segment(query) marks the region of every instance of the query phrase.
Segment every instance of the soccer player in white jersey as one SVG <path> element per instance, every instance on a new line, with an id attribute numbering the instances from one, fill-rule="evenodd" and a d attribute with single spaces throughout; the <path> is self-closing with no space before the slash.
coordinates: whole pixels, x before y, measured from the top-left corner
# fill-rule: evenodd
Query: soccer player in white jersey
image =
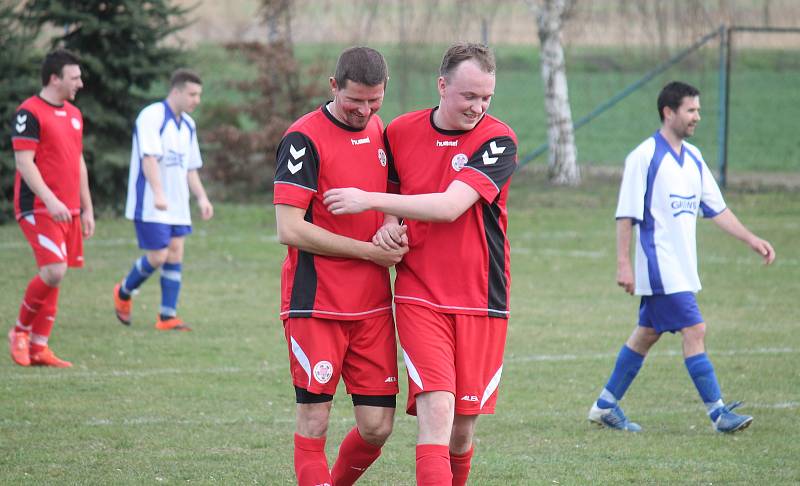
<path id="1" fill-rule="evenodd" d="M 177 304 L 181 286 L 181 271 L 185 236 L 192 232 L 189 199 L 189 190 L 195 195 L 202 219 L 207 220 L 213 216 L 213 208 L 206 194 L 198 172 L 202 164 L 195 123 L 189 115 L 200 103 L 202 84 L 200 77 L 190 70 L 178 69 L 171 77 L 171 87 L 167 98 L 145 107 L 137 117 L 134 130 L 126 209 L 126 218 L 133 220 L 139 245 L 145 254 L 136 260 L 127 276 L 115 286 L 113 293 L 116 315 L 123 324 L 131 325 L 132 294 L 157 268 L 161 268 L 161 305 L 155 327 L 160 330 L 190 330 L 189 326 L 177 317 Z"/>
<path id="2" fill-rule="evenodd" d="M 647 353 L 664 332 L 681 332 L 685 366 L 705 406 L 715 431 L 732 433 L 748 427 L 754 418 L 732 412 L 741 402 L 725 403 L 711 362 L 705 352 L 704 339 L 706 327 L 695 300 L 695 294 L 701 287 L 697 271 L 695 233 L 697 216 L 700 211 L 726 232 L 745 243 L 769 264 L 776 258 L 771 244 L 751 233 L 726 205 L 718 187 L 699 150 L 684 140 L 693 135 L 700 118 L 699 90 L 683 82 L 671 82 L 664 87 L 657 98 L 662 127 L 630 153 L 626 159 L 616 215 L 617 241 L 617 284 L 630 294 L 641 295 L 639 323 L 619 352 L 612 374 L 589 413 L 589 420 L 609 428 L 640 432 L 641 426 L 627 419 L 618 403 L 636 376 Z M 635 241 L 635 275 L 630 262 L 630 244 Z"/>

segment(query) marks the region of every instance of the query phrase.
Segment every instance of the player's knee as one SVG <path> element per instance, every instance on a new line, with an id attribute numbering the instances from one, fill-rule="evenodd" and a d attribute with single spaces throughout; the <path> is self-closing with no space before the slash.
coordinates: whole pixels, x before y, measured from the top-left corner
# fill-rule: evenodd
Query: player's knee
<path id="1" fill-rule="evenodd" d="M 161 250 L 148 251 L 147 255 L 147 259 L 150 264 L 155 268 L 159 268 L 167 261 L 168 252 L 166 248 Z"/>
<path id="2" fill-rule="evenodd" d="M 365 424 L 359 424 L 359 432 L 363 439 L 367 442 L 374 445 L 382 445 L 387 441 L 393 430 L 393 420 L 378 420 L 380 421 L 369 422 Z"/>
<path id="3" fill-rule="evenodd" d="M 309 392 L 303 388 L 295 387 L 297 407 L 297 430 L 300 435 L 308 437 L 321 437 L 326 435 L 328 426 L 331 404 L 333 396 L 328 394 L 316 394 Z"/>
<path id="4" fill-rule="evenodd" d="M 44 282 L 44 283 L 50 287 L 58 287 L 65 275 L 67 270 L 67 264 L 52 264 L 41 267 L 40 272 L 40 277 Z"/>
<path id="5" fill-rule="evenodd" d="M 704 323 L 701 323 L 696 325 L 682 329 L 682 333 L 685 340 L 690 343 L 700 343 L 704 342 L 705 335 L 706 331 L 706 327 Z"/>

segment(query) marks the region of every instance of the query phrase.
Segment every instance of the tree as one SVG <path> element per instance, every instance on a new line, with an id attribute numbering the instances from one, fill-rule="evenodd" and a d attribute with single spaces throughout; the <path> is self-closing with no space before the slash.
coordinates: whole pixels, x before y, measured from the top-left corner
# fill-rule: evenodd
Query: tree
<path id="1" fill-rule="evenodd" d="M 568 89 L 563 46 L 561 41 L 563 24 L 575 0 L 543 0 L 541 5 L 535 0 L 526 0 L 537 18 L 538 31 L 541 47 L 540 64 L 545 93 L 545 108 L 547 113 L 549 150 L 548 169 L 550 182 L 556 185 L 569 185 L 574 186 L 580 184 L 580 172 L 577 162 L 577 150 L 575 145 L 574 130 L 568 96 Z"/>
<path id="2" fill-rule="evenodd" d="M 149 101 L 148 92 L 154 83 L 163 82 L 178 65 L 180 58 L 180 50 L 162 45 L 162 40 L 187 25 L 183 18 L 189 10 L 171 5 L 171 0 L 27 0 L 21 10 L 21 24 L 43 33 L 42 28 L 49 25 L 61 32 L 50 40 L 51 46 L 70 49 L 81 56 L 84 87 L 77 95 L 77 104 L 83 113 L 85 122 L 84 137 L 84 153 L 88 166 L 93 196 L 96 200 L 120 207 L 123 203 L 127 177 L 131 131 L 136 114 Z"/>

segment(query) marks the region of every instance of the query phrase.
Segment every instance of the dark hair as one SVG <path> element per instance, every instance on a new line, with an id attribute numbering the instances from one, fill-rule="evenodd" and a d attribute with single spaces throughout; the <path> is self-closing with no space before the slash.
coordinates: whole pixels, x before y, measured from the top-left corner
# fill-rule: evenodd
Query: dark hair
<path id="1" fill-rule="evenodd" d="M 41 68 L 41 74 L 42 86 L 48 86 L 51 75 L 55 75 L 61 79 L 63 75 L 63 67 L 67 65 L 80 65 L 80 58 L 75 54 L 65 49 L 57 49 L 48 53 L 43 60 Z"/>
<path id="2" fill-rule="evenodd" d="M 345 88 L 348 80 L 371 87 L 386 83 L 388 79 L 388 68 L 385 60 L 382 54 L 372 48 L 366 47 L 358 46 L 346 49 L 341 54 L 337 62 L 334 78 L 340 90 Z"/>
<path id="3" fill-rule="evenodd" d="M 460 42 L 452 45 L 448 48 L 443 57 L 440 69 L 440 75 L 449 80 L 449 75 L 463 62 L 469 60 L 474 60 L 485 73 L 495 73 L 496 69 L 495 57 L 493 53 L 486 45 L 475 43 Z"/>
<path id="4" fill-rule="evenodd" d="M 202 86 L 202 82 L 200 76 L 196 72 L 189 69 L 181 68 L 173 72 L 170 79 L 170 88 L 181 88 L 188 82 L 194 83 Z"/>
<path id="5" fill-rule="evenodd" d="M 686 83 L 678 81 L 672 81 L 663 87 L 658 97 L 657 103 L 660 120 L 664 122 L 664 116 L 663 111 L 664 107 L 669 107 L 672 111 L 677 111 L 685 97 L 694 97 L 699 96 L 700 92 L 697 88 Z"/>

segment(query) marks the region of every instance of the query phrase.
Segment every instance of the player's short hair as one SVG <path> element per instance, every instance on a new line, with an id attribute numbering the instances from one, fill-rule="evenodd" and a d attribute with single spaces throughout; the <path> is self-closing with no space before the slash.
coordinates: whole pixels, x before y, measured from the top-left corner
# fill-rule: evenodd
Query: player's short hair
<path id="1" fill-rule="evenodd" d="M 348 80 L 371 87 L 377 86 L 382 84 L 385 85 L 388 79 L 388 68 L 385 60 L 382 54 L 372 48 L 361 46 L 357 46 L 348 48 L 341 53 L 338 59 L 334 76 L 336 82 L 339 89 L 345 88 Z"/>
<path id="2" fill-rule="evenodd" d="M 495 73 L 496 69 L 496 63 L 494 54 L 489 47 L 483 44 L 475 43 L 460 42 L 452 45 L 448 48 L 443 57 L 440 69 L 440 75 L 448 80 L 451 73 L 463 62 L 469 60 L 475 61 L 482 70 L 487 73 Z"/>
<path id="3" fill-rule="evenodd" d="M 170 88 L 182 88 L 185 84 L 189 82 L 197 84 L 202 86 L 202 81 L 200 77 L 196 72 L 185 68 L 181 68 L 174 71 L 171 76 L 170 81 Z"/>
<path id="4" fill-rule="evenodd" d="M 50 52 L 44 57 L 41 68 L 41 76 L 42 86 L 48 86 L 51 75 L 55 75 L 62 79 L 64 66 L 69 65 L 80 65 L 80 59 L 78 55 L 66 49 L 57 49 Z"/>
<path id="5" fill-rule="evenodd" d="M 694 97 L 699 96 L 700 92 L 696 87 L 680 81 L 672 81 L 663 87 L 658 97 L 657 103 L 660 120 L 664 121 L 663 108 L 668 107 L 674 111 L 677 111 L 685 97 Z"/>

